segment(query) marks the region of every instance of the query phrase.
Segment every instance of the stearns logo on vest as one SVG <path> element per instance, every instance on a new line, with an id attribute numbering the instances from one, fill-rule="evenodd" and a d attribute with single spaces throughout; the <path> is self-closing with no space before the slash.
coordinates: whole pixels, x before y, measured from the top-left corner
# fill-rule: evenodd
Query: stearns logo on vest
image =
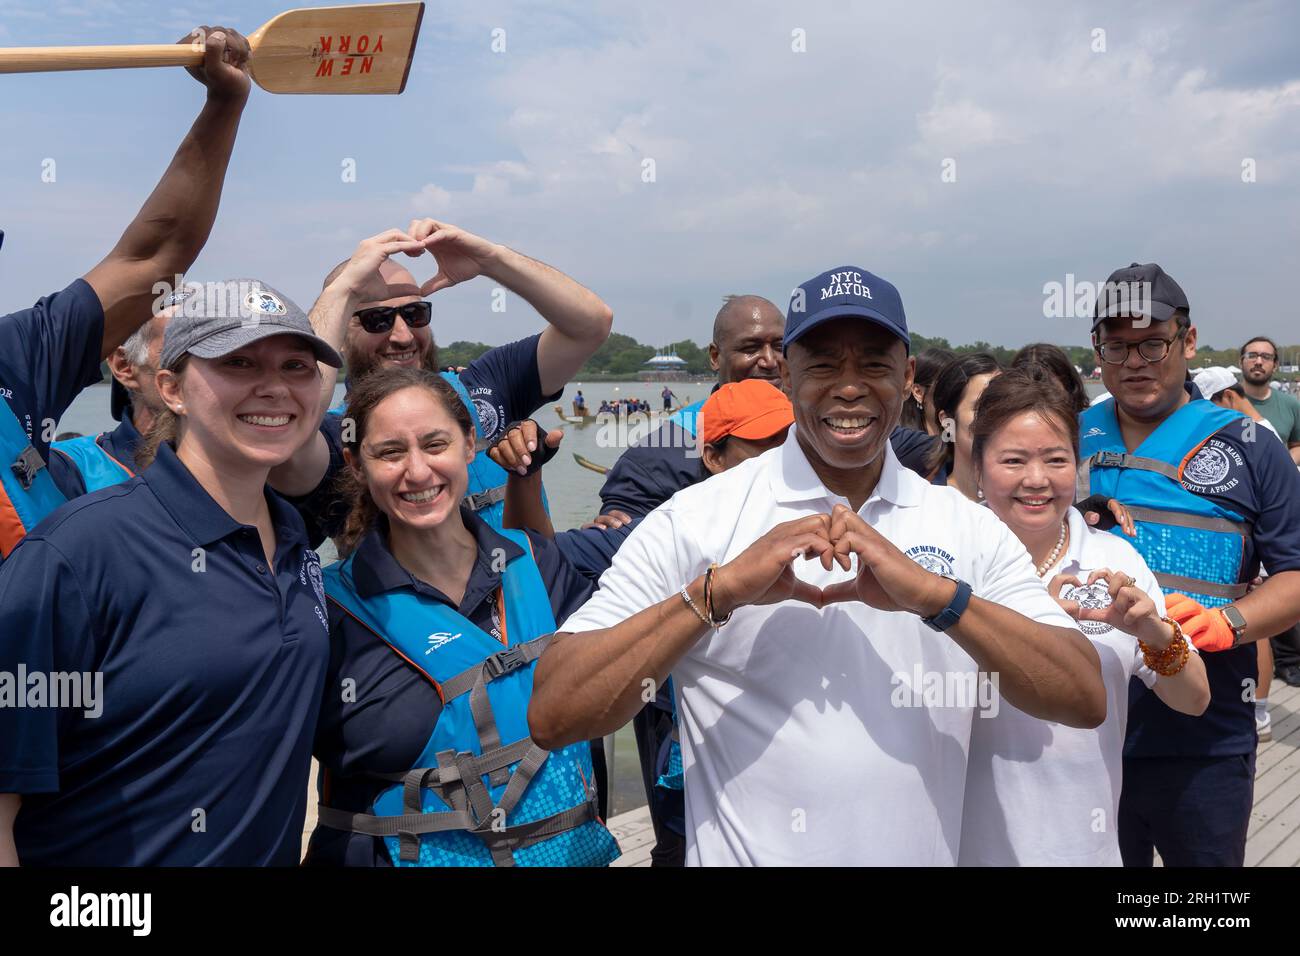
<path id="1" fill-rule="evenodd" d="M 426 638 L 429 645 L 425 651 L 426 656 L 427 655 L 453 641 L 459 639 L 462 635 L 460 632 L 453 634 L 444 631 L 431 634 Z"/>

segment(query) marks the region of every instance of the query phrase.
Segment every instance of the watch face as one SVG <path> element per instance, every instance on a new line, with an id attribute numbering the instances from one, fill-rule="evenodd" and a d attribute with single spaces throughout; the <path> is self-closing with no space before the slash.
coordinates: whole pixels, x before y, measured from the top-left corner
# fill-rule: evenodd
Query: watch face
<path id="1" fill-rule="evenodd" d="M 1238 610 L 1233 605 L 1225 605 L 1222 610 L 1225 618 L 1234 631 L 1240 631 L 1244 630 L 1246 626 L 1246 622 Z"/>

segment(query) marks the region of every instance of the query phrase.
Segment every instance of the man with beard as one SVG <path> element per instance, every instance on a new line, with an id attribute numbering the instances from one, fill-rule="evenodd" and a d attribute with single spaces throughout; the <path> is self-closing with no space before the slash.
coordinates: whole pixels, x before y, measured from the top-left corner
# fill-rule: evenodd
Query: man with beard
<path id="1" fill-rule="evenodd" d="M 1280 389 L 1273 389 L 1270 383 L 1278 367 L 1279 350 L 1270 338 L 1259 336 L 1248 341 L 1239 349 L 1246 396 L 1261 415 L 1270 422 L 1288 448 L 1293 461 L 1300 465 L 1300 399 Z"/>
<path id="2" fill-rule="evenodd" d="M 1257 739 L 1253 699 L 1258 679 L 1256 642 L 1286 630 L 1300 619 L 1300 476 L 1284 448 L 1270 438 L 1257 440 L 1253 420 L 1204 400 L 1187 375 L 1188 364 L 1196 355 L 1197 334 L 1184 291 L 1157 263 L 1135 264 L 1112 273 L 1097 302 L 1091 337 L 1110 397 L 1081 414 L 1081 491 L 1117 498 L 1130 510 L 1138 532 L 1133 542 L 1166 594 L 1167 612 L 1202 653 L 1211 689 L 1211 705 L 1200 718 L 1175 713 L 1139 682 L 1134 683 L 1124 753 L 1119 829 L 1121 853 L 1126 866 L 1151 866 L 1157 850 L 1166 866 L 1242 866 L 1252 804 Z M 1259 588 L 1248 590 L 1262 563 L 1271 574 Z"/>
<path id="3" fill-rule="evenodd" d="M 598 296 L 554 268 L 449 224 L 423 218 L 412 222 L 406 232 L 391 230 L 363 242 L 353 257 L 330 272 L 312 313 L 313 326 L 325 340 L 342 348 L 350 383 L 381 367 L 419 366 L 436 371 L 439 357 L 431 328 L 432 304 L 424 297 L 482 275 L 526 300 L 549 323 L 542 333 L 492 349 L 470 363 L 453 382 L 478 419 L 480 448 L 497 443 L 510 423 L 526 418 L 542 405 L 558 398 L 564 387 L 610 334 L 613 313 Z M 319 432 L 292 460 L 271 473 L 271 484 L 277 491 L 296 498 L 300 509 L 328 537 L 340 532 L 348 505 L 334 479 L 343 467 L 340 414 L 325 414 Z M 438 264 L 435 276 L 422 284 L 406 269 L 388 257 L 400 253 L 417 258 L 428 250 Z M 498 486 L 478 492 L 469 503 L 482 516 L 490 509 L 499 514 L 504 494 L 503 472 Z M 323 376 L 322 400 L 327 404 L 335 382 L 329 374 Z M 498 467 L 483 453 L 475 461 L 485 474 Z"/>

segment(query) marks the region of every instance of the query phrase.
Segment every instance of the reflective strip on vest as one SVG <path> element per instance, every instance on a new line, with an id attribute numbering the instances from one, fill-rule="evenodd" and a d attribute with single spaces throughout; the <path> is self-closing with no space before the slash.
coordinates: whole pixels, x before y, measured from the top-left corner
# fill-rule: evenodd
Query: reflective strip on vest
<path id="1" fill-rule="evenodd" d="M 88 493 L 118 484 L 134 476 L 134 472 L 111 455 L 99 442 L 100 436 L 84 436 L 54 443 L 51 447 L 69 458 L 81 475 Z"/>
<path id="2" fill-rule="evenodd" d="M 414 767 L 400 774 L 375 774 L 394 783 L 380 794 L 369 814 L 356 814 L 324 806 L 318 811 L 322 825 L 383 837 L 394 866 L 606 865 L 619 855 L 618 845 L 598 817 L 589 746 L 583 741 L 547 754 L 528 735 L 527 712 L 535 663 L 556 627 L 546 589 L 522 532 L 503 531 L 525 551 L 506 564 L 499 600 L 504 644 L 447 606 L 403 588 L 362 600 L 352 582 L 352 558 L 325 570 L 326 591 L 335 608 L 355 618 L 430 681 L 444 701 L 434 731 Z"/>
<path id="3" fill-rule="evenodd" d="M 7 558 L 25 535 L 50 513 L 67 501 L 52 480 L 44 460 L 30 442 L 25 429 L 14 414 L 8 402 L 0 399 L 0 557 Z"/>
<path id="4" fill-rule="evenodd" d="M 1139 447 L 1131 453 L 1125 448 L 1112 397 L 1081 414 L 1081 465 L 1078 482 L 1080 499 L 1096 492 L 1117 499 L 1129 509 L 1137 528 L 1137 538 L 1131 541 L 1145 560 L 1165 593 L 1182 592 L 1208 607 L 1220 607 L 1245 594 L 1246 585 L 1242 580 L 1246 541 L 1252 532 L 1250 524 L 1234 511 L 1188 490 L 1181 482 L 1183 469 L 1213 435 L 1244 417 L 1200 399 L 1189 402 L 1163 422 Z M 1123 536 L 1118 526 L 1111 532 Z"/>

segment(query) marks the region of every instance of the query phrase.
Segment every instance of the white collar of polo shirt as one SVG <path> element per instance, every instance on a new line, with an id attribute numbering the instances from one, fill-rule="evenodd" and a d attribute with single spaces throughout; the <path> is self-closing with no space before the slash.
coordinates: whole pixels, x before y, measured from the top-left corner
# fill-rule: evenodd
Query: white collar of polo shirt
<path id="1" fill-rule="evenodd" d="M 775 501 L 779 504 L 825 500 L 848 505 L 847 499 L 829 490 L 815 472 L 797 439 L 797 424 L 792 426 L 778 454 L 773 455 L 769 467 L 770 482 Z M 887 438 L 885 444 L 883 465 L 877 484 L 863 506 L 863 511 L 874 502 L 881 500 L 900 507 L 911 507 L 921 504 L 921 490 L 909 477 L 897 459 Z"/>

